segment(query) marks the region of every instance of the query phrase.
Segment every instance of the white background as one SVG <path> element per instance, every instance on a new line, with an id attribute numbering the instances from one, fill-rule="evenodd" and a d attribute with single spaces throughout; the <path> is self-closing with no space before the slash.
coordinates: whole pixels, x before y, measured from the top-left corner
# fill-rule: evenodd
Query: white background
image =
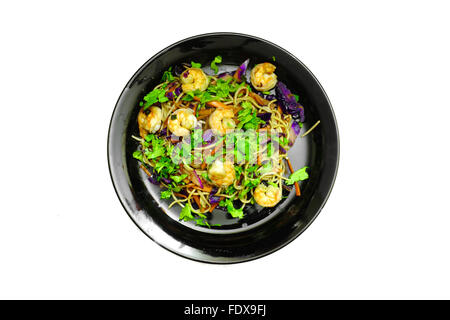
<path id="1" fill-rule="evenodd" d="M 448 97 L 450 68 L 449 11 L 445 1 L 227 1 L 72 1 L 11 1 L 0 4 L 0 138 L 2 147 L 0 173 L 0 298 L 173 299 L 412 299 L 450 298 L 449 138 L 450 106 Z M 336 112 L 341 138 L 341 160 L 335 187 L 323 211 L 307 231 L 286 247 L 264 258 L 237 265 L 209 265 L 181 258 L 158 246 L 139 231 L 123 210 L 113 189 L 107 166 L 106 143 L 109 120 L 119 94 L 133 73 L 154 54 L 172 43 L 193 35 L 216 31 L 234 31 L 262 37 L 285 48 L 305 63 L 324 86 Z"/>

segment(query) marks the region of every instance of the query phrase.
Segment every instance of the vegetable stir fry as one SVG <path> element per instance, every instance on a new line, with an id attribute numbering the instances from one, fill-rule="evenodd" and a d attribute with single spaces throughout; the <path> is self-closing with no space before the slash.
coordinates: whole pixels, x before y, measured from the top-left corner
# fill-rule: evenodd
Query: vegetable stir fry
<path id="1" fill-rule="evenodd" d="M 299 135 L 305 118 L 304 110 L 298 99 L 277 77 L 274 57 L 272 63 L 266 62 L 257 64 L 249 71 L 250 60 L 246 60 L 233 72 L 218 72 L 223 57 L 217 56 L 210 62 L 210 70 L 215 74 L 207 74 L 200 63 L 193 62 L 175 66 L 164 72 L 160 83 L 144 96 L 139 105 L 140 110 L 138 116 L 139 136 L 132 136 L 140 142 L 140 147 L 133 153 L 133 157 L 140 161 L 140 166 L 151 182 L 161 186 L 161 199 L 171 199 L 170 207 L 177 205 L 182 207 L 179 219 L 185 221 L 193 221 L 197 224 L 209 226 L 208 221 L 215 209 L 225 210 L 234 218 L 243 218 L 245 206 L 258 205 L 264 207 L 274 207 L 283 199 L 282 189 L 291 190 L 294 184 L 297 197 L 301 195 L 299 182 L 308 178 L 307 166 L 294 171 L 287 153 Z"/>

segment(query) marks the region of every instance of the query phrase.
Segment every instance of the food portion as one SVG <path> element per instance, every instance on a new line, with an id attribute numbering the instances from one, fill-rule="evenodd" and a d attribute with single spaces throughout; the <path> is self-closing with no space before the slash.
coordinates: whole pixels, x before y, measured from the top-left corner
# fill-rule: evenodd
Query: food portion
<path id="1" fill-rule="evenodd" d="M 232 218 L 243 218 L 245 206 L 274 207 L 295 190 L 297 196 L 301 195 L 299 182 L 308 178 L 307 167 L 294 170 L 287 154 L 299 135 L 305 118 L 303 106 L 298 102 L 299 98 L 288 89 L 286 85 L 277 79 L 276 66 L 268 62 L 258 63 L 249 71 L 250 59 L 245 60 L 235 71 L 218 73 L 223 59 L 218 55 L 210 63 L 212 74 L 207 73 L 200 63 L 193 62 L 174 66 L 165 71 L 159 84 L 143 97 L 137 119 L 140 136 L 132 136 L 141 143 L 132 156 L 139 160 L 141 169 L 147 174 L 151 183 L 161 186 L 161 199 L 171 199 L 170 207 L 177 205 L 182 207 L 179 219 L 185 221 L 194 221 L 197 225 L 210 226 L 208 222 L 216 209 L 228 212 Z"/>

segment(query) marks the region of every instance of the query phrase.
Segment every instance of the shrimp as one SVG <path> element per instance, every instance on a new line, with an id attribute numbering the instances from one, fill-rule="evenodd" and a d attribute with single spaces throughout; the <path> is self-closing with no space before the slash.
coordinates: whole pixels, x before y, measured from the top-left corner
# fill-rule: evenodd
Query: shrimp
<path id="1" fill-rule="evenodd" d="M 235 172 L 233 162 L 229 161 L 224 162 L 220 159 L 216 159 L 212 164 L 208 170 L 208 176 L 211 181 L 218 187 L 228 187 L 234 182 L 235 178 Z"/>
<path id="2" fill-rule="evenodd" d="M 264 207 L 272 207 L 276 205 L 281 199 L 282 195 L 281 189 L 272 185 L 267 186 L 264 184 L 259 184 L 255 189 L 253 195 L 256 202 L 260 205 Z"/>
<path id="3" fill-rule="evenodd" d="M 277 81 L 277 77 L 274 72 L 276 68 L 272 63 L 264 63 L 258 64 L 251 70 L 251 82 L 255 89 L 259 91 L 267 91 L 275 87 Z"/>
<path id="4" fill-rule="evenodd" d="M 209 80 L 205 73 L 199 68 L 188 68 L 180 75 L 180 79 L 182 84 L 182 89 L 184 92 L 188 92 L 197 90 L 204 91 L 206 90 L 209 84 Z"/>
<path id="5" fill-rule="evenodd" d="M 158 107 L 154 106 L 147 110 L 141 109 L 138 115 L 138 123 L 141 137 L 145 137 L 149 132 L 154 133 L 161 128 L 162 116 L 162 110 Z"/>
<path id="6" fill-rule="evenodd" d="M 194 129 L 197 123 L 197 119 L 193 113 L 193 109 L 184 108 L 180 108 L 171 115 L 169 117 L 167 125 L 168 129 L 175 135 L 180 136 L 186 136 L 190 134 L 190 130 Z"/>
<path id="7" fill-rule="evenodd" d="M 234 113 L 232 109 L 218 108 L 211 114 L 208 121 L 209 125 L 213 132 L 217 134 L 224 135 L 228 132 L 232 130 L 236 127 L 235 121 L 232 118 L 234 117 Z"/>

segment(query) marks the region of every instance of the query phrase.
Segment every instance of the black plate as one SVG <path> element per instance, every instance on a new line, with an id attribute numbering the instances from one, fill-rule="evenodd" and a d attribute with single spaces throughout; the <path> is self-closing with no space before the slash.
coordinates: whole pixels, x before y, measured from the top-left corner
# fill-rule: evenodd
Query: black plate
<path id="1" fill-rule="evenodd" d="M 251 260 L 268 254 L 282 247 L 300 235 L 312 222 L 322 209 L 331 191 L 337 173 L 339 153 L 339 141 L 336 120 L 330 103 L 324 91 L 315 77 L 299 60 L 285 50 L 268 41 L 248 35 L 229 33 L 211 33 L 192 37 L 176 43 L 161 51 L 145 63 L 135 74 L 127 84 L 120 96 L 113 113 L 110 125 L 108 139 L 108 159 L 110 172 L 115 190 L 126 212 L 141 230 L 157 243 L 169 250 L 184 257 L 199 261 L 215 263 L 233 263 Z M 168 209 L 168 202 L 159 199 L 159 187 L 151 185 L 132 155 L 138 144 L 130 135 L 138 135 L 137 123 L 138 103 L 160 80 L 163 72 L 171 66 L 184 62 L 199 62 L 206 66 L 217 54 L 224 58 L 220 68 L 234 68 L 248 58 L 252 59 L 249 66 L 266 61 L 271 62 L 274 56 L 278 79 L 285 83 L 292 91 L 300 96 L 300 101 L 305 109 L 306 121 L 302 130 L 305 131 L 319 119 L 321 124 L 304 138 L 298 138 L 289 155 L 295 170 L 308 164 L 310 178 L 301 184 L 302 196 L 297 198 L 292 191 L 288 198 L 274 208 L 266 208 L 262 210 L 250 209 L 245 218 L 241 220 L 233 219 L 225 213 L 215 213 L 215 219 L 220 220 L 222 226 L 209 228 L 178 221 L 179 208 Z"/>

